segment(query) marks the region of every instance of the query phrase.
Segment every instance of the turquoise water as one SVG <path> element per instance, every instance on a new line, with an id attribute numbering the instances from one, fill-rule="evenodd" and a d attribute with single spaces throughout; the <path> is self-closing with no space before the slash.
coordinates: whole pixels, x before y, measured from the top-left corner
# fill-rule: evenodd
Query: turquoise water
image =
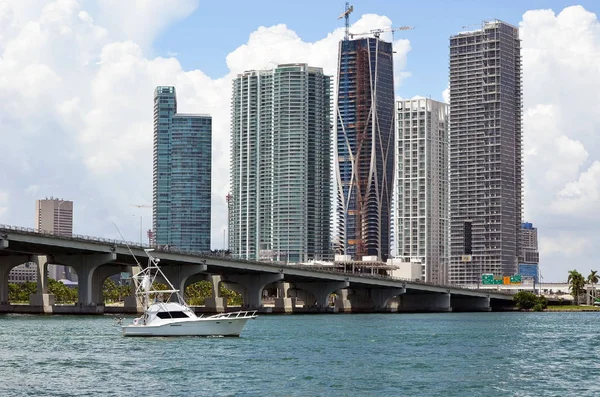
<path id="1" fill-rule="evenodd" d="M 262 316 L 248 323 L 241 338 L 123 338 L 112 317 L 0 315 L 0 359 L 1 369 L 0 396 L 54 395 L 161 396 L 218 395 L 235 396 L 505 396 L 600 396 L 600 313 L 450 313 L 446 314 L 399 314 Z"/>

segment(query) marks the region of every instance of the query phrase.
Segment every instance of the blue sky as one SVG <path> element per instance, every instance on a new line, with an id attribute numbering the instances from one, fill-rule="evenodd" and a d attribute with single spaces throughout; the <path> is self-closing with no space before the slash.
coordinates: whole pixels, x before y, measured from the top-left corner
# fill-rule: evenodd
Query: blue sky
<path id="1" fill-rule="evenodd" d="M 217 1 L 203 1 L 192 15 L 170 26 L 156 38 L 153 50 L 156 56 L 165 56 L 174 52 L 185 70 L 200 69 L 212 78 L 223 77 L 227 72 L 226 55 L 247 41 L 249 34 L 261 26 L 267 27 L 281 23 L 297 33 L 303 41 L 313 42 L 324 37 L 335 28 L 343 26 L 343 20 L 336 19 L 344 9 L 344 1 L 322 1 L 308 0 L 300 2 L 266 0 L 236 1 L 230 4 Z M 407 1 L 372 0 L 355 0 L 350 2 L 354 7 L 354 12 L 351 16 L 351 23 L 357 21 L 362 14 L 371 13 L 388 16 L 395 26 L 414 25 L 414 30 L 395 33 L 395 38 L 405 38 L 410 40 L 412 49 L 409 53 L 406 69 L 413 75 L 404 81 L 400 91 L 401 97 L 411 97 L 417 95 L 428 96 L 441 101 L 441 92 L 447 87 L 448 55 L 448 40 L 451 35 L 462 30 L 465 25 L 480 24 L 484 20 L 497 18 L 517 26 L 525 11 L 535 9 L 552 9 L 557 13 L 564 8 L 576 4 L 583 5 L 587 10 L 597 13 L 600 9 L 600 3 L 596 1 L 529 0 L 525 1 L 510 0 L 496 1 L 467 0 Z"/>

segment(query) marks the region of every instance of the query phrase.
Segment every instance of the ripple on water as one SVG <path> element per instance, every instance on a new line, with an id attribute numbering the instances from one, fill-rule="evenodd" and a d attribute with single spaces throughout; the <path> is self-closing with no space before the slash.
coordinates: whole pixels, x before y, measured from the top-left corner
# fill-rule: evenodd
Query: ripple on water
<path id="1" fill-rule="evenodd" d="M 449 314 L 260 316 L 258 320 L 249 322 L 241 338 L 123 338 L 112 317 L 0 315 L 0 358 L 3 368 L 10 368 L 10 376 L 4 376 L 0 386 L 0 395 L 162 395 L 177 396 L 200 395 L 330 395 L 509 396 L 566 396 L 577 390 L 578 395 L 600 396 L 600 341 L 597 336 L 599 313 L 447 313 Z"/>

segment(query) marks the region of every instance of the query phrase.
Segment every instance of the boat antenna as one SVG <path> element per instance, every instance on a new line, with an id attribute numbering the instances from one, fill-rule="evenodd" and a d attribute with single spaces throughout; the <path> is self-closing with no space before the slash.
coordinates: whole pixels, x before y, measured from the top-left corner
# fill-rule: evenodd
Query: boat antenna
<path id="1" fill-rule="evenodd" d="M 142 267 L 141 266 L 139 262 L 128 244 L 124 238 L 118 227 L 115 223 L 116 222 L 112 222 L 120 236 L 127 248 L 130 254 L 131 254 L 135 261 L 138 267 Z"/>

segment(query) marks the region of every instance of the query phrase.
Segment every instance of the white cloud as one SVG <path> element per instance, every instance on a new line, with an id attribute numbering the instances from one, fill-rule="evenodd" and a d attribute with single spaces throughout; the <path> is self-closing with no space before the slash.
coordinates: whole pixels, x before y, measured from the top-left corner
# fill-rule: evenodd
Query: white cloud
<path id="1" fill-rule="evenodd" d="M 98 0 L 99 9 L 98 22 L 108 28 L 114 40 L 131 40 L 146 50 L 158 34 L 164 29 L 175 21 L 183 19 L 191 14 L 198 6 L 200 0 L 171 0 L 167 1 L 161 0 Z"/>
<path id="2" fill-rule="evenodd" d="M 591 247 L 592 242 L 590 238 L 582 237 L 576 233 L 558 232 L 555 237 L 541 237 L 539 240 L 540 249 L 544 256 L 564 256 L 572 258 L 582 254 Z M 572 268 L 574 261 L 565 264 L 567 268 Z M 542 257 L 541 262 L 550 259 Z M 546 274 L 545 278 L 548 278 L 549 274 Z M 548 269 L 541 268 L 546 272 Z"/>
<path id="3" fill-rule="evenodd" d="M 9 207 L 9 192 L 1 192 L 0 190 L 0 220 L 4 219 L 3 218 L 4 213 L 6 213 Z"/>
<path id="4" fill-rule="evenodd" d="M 0 18 L 10 26 L 0 45 L 0 131 L 19 131 L 14 134 L 2 134 L 14 149 L 8 157 L 0 158 L 0 166 L 18 169 L 11 177 L 10 191 L 20 198 L 7 220 L 11 223 L 33 227 L 32 194 L 59 196 L 74 200 L 75 233 L 119 238 L 111 223 L 114 219 L 128 240 L 137 240 L 139 235 L 139 218 L 130 216 L 143 214 L 145 228 L 151 224 L 151 210 L 133 208 L 130 204 L 149 204 L 152 198 L 152 135 L 153 90 L 158 85 L 175 85 L 177 90 L 179 112 L 210 113 L 213 118 L 212 231 L 213 247 L 221 248 L 227 215 L 225 197 L 229 189 L 229 110 L 232 78 L 245 70 L 271 67 L 278 63 L 303 62 L 322 67 L 326 73 L 333 75 L 336 68 L 338 44 L 344 32 L 339 28 L 316 42 L 305 42 L 284 24 L 258 28 L 249 35 L 248 41 L 232 51 L 226 58 L 228 74 L 213 80 L 199 70 L 185 71 L 175 57 L 151 57 L 150 45 L 154 37 L 170 23 L 187 15 L 195 8 L 197 1 L 180 0 L 176 2 L 101 1 L 96 13 L 86 7 L 89 3 L 56 0 L 38 12 L 22 9 L 16 1 L 6 10 L 0 8 Z M 372 14 L 363 16 L 352 27 L 352 31 L 360 32 L 392 26 L 389 18 Z M 407 75 L 403 70 L 410 45 L 407 40 L 397 40 L 394 57 L 397 82 Z"/>
<path id="5" fill-rule="evenodd" d="M 450 97 L 449 86 L 442 91 L 442 96 L 444 103 L 449 104 L 450 102 Z"/>
<path id="6" fill-rule="evenodd" d="M 198 0 L 144 1 L 107 0 L 96 3 L 67 0 L 0 1 L 0 132 L 3 146 L 12 148 L 0 157 L 0 169 L 12 170 L 2 177 L 4 194 L 9 194 L 11 211 L 5 210 L 9 199 L 5 197 L 0 221 L 33 227 L 33 194 L 59 196 L 75 200 L 75 228 L 77 233 L 118 237 L 109 220 L 115 219 L 128 239 L 137 239 L 139 224 L 131 214 L 144 214 L 144 226 L 150 223 L 150 210 L 137 210 L 129 205 L 151 203 L 152 93 L 156 85 L 176 85 L 180 112 L 210 113 L 213 117 L 213 247 L 220 248 L 227 215 L 225 200 L 229 182 L 229 102 L 232 78 L 245 70 L 265 68 L 284 62 L 306 62 L 334 75 L 342 29 L 336 29 L 318 41 L 306 42 L 284 24 L 258 28 L 249 34 L 247 42 L 232 50 L 226 58 L 228 73 L 214 80 L 199 70 L 184 70 L 174 54 L 159 58 L 152 55 L 152 41 L 170 24 L 189 15 L 198 6 Z M 560 281 L 575 259 L 585 267 L 595 265 L 591 256 L 600 243 L 597 221 L 600 142 L 597 138 L 600 126 L 600 78 L 600 27 L 596 15 L 576 5 L 555 13 L 549 9 L 525 12 L 521 26 L 524 81 L 525 216 L 539 228 L 542 249 L 544 275 Z M 404 69 L 411 44 L 406 40 L 395 40 L 395 84 L 411 74 Z M 356 33 L 392 26 L 389 17 L 370 14 L 362 16 L 350 29 Z M 567 232 L 568 244 L 582 249 L 555 251 Z M 392 40 L 388 32 L 382 38 Z M 448 101 L 446 88 L 443 100 Z"/>
<path id="7" fill-rule="evenodd" d="M 542 267 L 545 274 L 555 281 L 565 279 L 567 271 L 576 263 L 584 268 L 598 266 L 593 258 L 600 243 L 600 233 L 597 224 L 600 213 L 599 180 L 600 142 L 597 138 L 600 130 L 600 76 L 597 71 L 600 60 L 600 25 L 596 15 L 579 6 L 573 6 L 556 13 L 551 10 L 526 11 L 520 24 L 521 31 L 524 79 L 524 128 L 525 218 L 539 227 Z"/>
<path id="8" fill-rule="evenodd" d="M 595 161 L 585 172 L 581 173 L 576 181 L 570 182 L 559 192 L 552 206 L 556 213 L 571 215 L 581 215 L 584 217 L 578 220 L 588 221 L 592 220 L 596 222 L 600 221 L 600 209 L 598 205 L 600 202 L 600 161 Z"/>

